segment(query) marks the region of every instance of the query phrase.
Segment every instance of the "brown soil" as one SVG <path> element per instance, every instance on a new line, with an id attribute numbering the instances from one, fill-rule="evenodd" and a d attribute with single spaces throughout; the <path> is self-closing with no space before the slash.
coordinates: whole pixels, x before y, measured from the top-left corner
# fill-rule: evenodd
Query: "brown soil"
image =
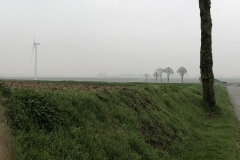
<path id="1" fill-rule="evenodd" d="M 30 81 L 2 81 L 11 89 L 23 88 L 40 89 L 59 90 L 67 90 L 72 89 L 81 91 L 88 90 L 98 91 L 99 90 L 113 90 L 126 89 L 126 87 L 124 86 L 118 86 L 103 84 L 90 84 L 72 83 L 54 82 L 48 82 Z"/>

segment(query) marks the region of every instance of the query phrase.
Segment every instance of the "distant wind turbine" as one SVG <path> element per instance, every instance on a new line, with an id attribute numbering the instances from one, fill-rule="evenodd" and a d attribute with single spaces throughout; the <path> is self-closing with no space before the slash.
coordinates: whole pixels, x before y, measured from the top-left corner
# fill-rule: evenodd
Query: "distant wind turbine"
<path id="1" fill-rule="evenodd" d="M 37 45 L 40 45 L 42 43 L 35 43 L 35 35 L 34 38 L 33 48 L 31 60 L 32 62 L 33 53 L 35 49 L 35 69 L 34 76 L 34 80 L 37 80 Z"/>

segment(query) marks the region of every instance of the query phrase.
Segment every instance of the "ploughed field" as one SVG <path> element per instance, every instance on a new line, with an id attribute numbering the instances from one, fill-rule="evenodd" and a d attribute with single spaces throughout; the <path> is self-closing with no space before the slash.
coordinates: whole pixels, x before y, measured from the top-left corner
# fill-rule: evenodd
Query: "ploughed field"
<path id="1" fill-rule="evenodd" d="M 215 107 L 209 107 L 202 100 L 202 88 L 200 84 L 159 84 L 137 83 L 115 83 L 93 82 L 79 82 L 65 81 L 61 82 L 43 81 L 0 81 L 0 102 L 6 111 L 7 122 L 12 132 L 12 143 L 13 157 L 16 159 L 37 159 L 41 160 L 50 159 L 84 159 L 88 160 L 95 159 L 113 159 L 124 160 L 147 159 L 151 160 L 166 159 L 186 160 L 191 159 L 239 159 L 239 150 L 236 144 L 239 143 L 239 128 L 238 123 L 234 115 L 228 95 L 224 86 L 215 85 L 215 89 L 217 104 Z"/>
<path id="2" fill-rule="evenodd" d="M 82 83 L 71 81 L 62 82 L 56 81 L 3 81 L 3 83 L 11 89 L 26 88 L 37 90 L 42 89 L 46 89 L 54 91 L 55 90 L 70 90 L 72 89 L 80 91 L 89 90 L 95 91 L 102 90 L 111 90 L 126 89 L 126 86 L 120 86 L 115 84 L 105 85 L 108 83 L 104 82 L 98 82 L 93 83 L 89 82 Z"/>

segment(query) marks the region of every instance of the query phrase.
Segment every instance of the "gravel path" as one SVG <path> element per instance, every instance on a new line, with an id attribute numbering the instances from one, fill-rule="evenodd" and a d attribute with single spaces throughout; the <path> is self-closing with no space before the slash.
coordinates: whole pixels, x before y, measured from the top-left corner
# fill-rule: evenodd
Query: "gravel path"
<path id="1" fill-rule="evenodd" d="M 229 96 L 231 100 L 232 105 L 233 104 L 236 116 L 237 116 L 239 123 L 240 121 L 240 87 L 238 87 L 238 84 L 229 84 L 231 85 L 227 86 L 227 91 L 228 89 Z"/>

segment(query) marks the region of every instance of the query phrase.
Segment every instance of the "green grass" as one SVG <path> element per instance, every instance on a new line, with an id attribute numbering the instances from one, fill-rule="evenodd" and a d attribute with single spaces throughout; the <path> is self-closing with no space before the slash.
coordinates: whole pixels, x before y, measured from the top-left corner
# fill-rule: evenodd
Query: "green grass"
<path id="1" fill-rule="evenodd" d="M 240 84 L 238 84 L 238 87 L 240 87 Z"/>
<path id="2" fill-rule="evenodd" d="M 11 144 L 11 138 L 10 140 L 11 135 L 11 131 L 6 121 L 5 113 L 5 109 L 0 103 L 0 160 L 8 160 L 14 158 L 12 157 L 11 156 L 13 152 L 12 148 L 10 144 Z"/>
<path id="3" fill-rule="evenodd" d="M 234 116 L 226 90 L 223 86 L 215 85 L 215 89 L 217 102 L 217 107 L 209 108 L 202 100 L 201 84 L 143 84 L 133 83 L 129 84 L 107 83 L 100 83 L 103 85 L 127 85 L 126 88 L 121 88 L 117 90 L 86 91 L 80 92 L 74 90 L 60 91 L 21 89 L 9 90 L 2 85 L 0 87 L 5 98 L 0 98 L 6 108 L 9 121 L 15 141 L 14 145 L 17 159 L 37 159 L 41 160 L 56 159 L 120 159 L 124 160 L 145 159 L 174 159 L 178 160 L 197 159 L 229 159 L 233 160 L 239 158 L 238 151 L 236 144 L 239 138 L 237 134 L 239 131 L 238 122 Z"/>

